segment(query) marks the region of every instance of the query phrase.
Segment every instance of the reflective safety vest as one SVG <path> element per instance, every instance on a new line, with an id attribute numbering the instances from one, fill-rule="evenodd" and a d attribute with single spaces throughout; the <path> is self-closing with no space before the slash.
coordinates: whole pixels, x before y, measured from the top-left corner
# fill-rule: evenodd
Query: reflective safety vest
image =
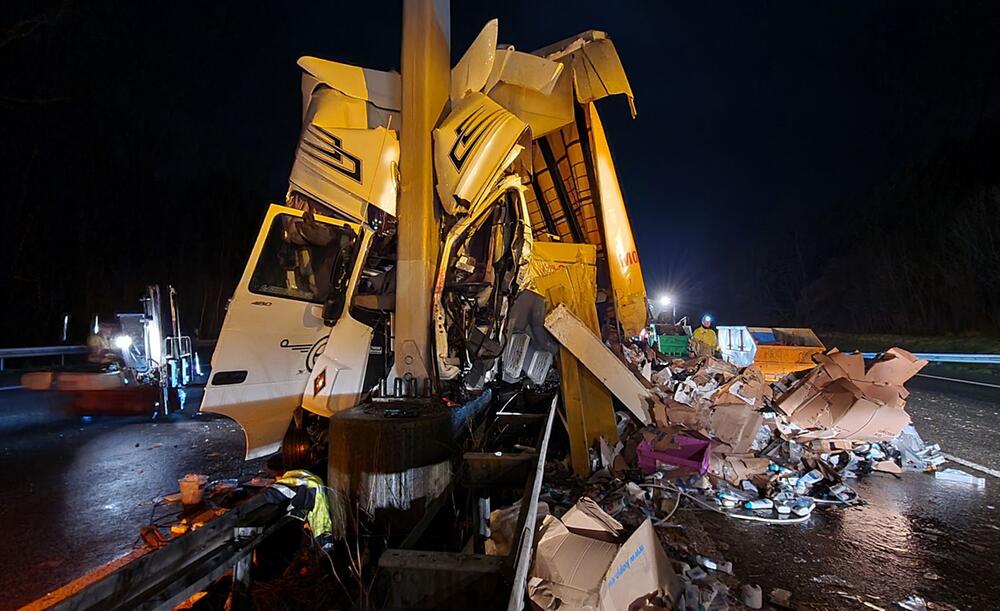
<path id="1" fill-rule="evenodd" d="M 271 487 L 289 499 L 289 515 L 298 519 L 305 520 L 316 539 L 325 539 L 332 535 L 333 528 L 325 485 L 321 479 L 308 471 L 302 470 L 293 470 L 283 474 Z"/>
<path id="2" fill-rule="evenodd" d="M 717 352 L 719 346 L 717 333 L 714 329 L 701 326 L 694 330 L 692 337 L 692 349 L 698 357 L 711 356 Z"/>

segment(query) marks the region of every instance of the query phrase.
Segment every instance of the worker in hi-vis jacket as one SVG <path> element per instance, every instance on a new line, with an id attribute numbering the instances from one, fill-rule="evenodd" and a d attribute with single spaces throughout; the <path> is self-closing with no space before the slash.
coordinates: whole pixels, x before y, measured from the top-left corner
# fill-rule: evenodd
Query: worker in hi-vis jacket
<path id="1" fill-rule="evenodd" d="M 719 347 L 717 332 L 712 328 L 713 320 L 709 314 L 705 314 L 701 320 L 701 325 L 693 333 L 691 343 L 691 350 L 697 357 L 711 356 L 715 355 Z"/>

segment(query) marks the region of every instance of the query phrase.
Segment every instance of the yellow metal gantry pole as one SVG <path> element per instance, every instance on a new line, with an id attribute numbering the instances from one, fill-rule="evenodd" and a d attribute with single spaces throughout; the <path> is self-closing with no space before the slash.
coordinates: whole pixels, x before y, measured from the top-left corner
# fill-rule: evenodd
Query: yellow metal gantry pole
<path id="1" fill-rule="evenodd" d="M 450 0 L 404 0 L 401 67 L 402 89 L 402 110 L 400 172 L 401 185 L 398 209 L 398 252 L 394 330 L 395 359 L 392 377 L 414 378 L 421 386 L 431 373 L 431 307 L 433 278 L 439 251 L 439 220 L 435 198 L 432 147 L 432 131 L 447 108 L 450 82 Z"/>

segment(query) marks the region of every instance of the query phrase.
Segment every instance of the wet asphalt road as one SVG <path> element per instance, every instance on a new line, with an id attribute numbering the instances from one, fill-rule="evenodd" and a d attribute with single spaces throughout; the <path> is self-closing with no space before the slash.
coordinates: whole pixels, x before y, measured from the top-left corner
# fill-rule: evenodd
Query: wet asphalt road
<path id="1" fill-rule="evenodd" d="M 8 389 L 0 392 L 0 461 L 3 480 L 0 495 L 0 609 L 15 608 L 132 549 L 140 526 L 148 522 L 155 498 L 177 490 L 176 479 L 193 470 L 215 477 L 250 477 L 263 469 L 260 463 L 243 464 L 244 441 L 239 427 L 229 420 L 195 416 L 198 394 L 189 393 L 187 411 L 154 423 L 142 418 L 99 418 L 89 422 L 61 417 L 55 395 Z M 896 609 L 895 602 L 915 593 L 945 608 L 1000 609 L 1000 480 L 988 476 L 986 489 L 936 480 L 929 474 L 911 473 L 899 479 L 879 473 L 854 485 L 867 504 L 858 508 L 820 510 L 803 525 L 777 526 L 732 521 L 713 514 L 699 514 L 701 526 L 713 548 L 705 551 L 733 561 L 736 576 L 745 581 L 792 591 L 797 609 L 862 609 L 865 601 L 877 608 Z M 1000 419 L 1000 390 L 916 377 L 907 409 L 925 440 L 939 442 L 944 451 L 993 468 L 1000 468 L 1000 437 L 994 432 Z"/>
<path id="2" fill-rule="evenodd" d="M 896 602 L 915 594 L 944 608 L 992 610 L 1000 607 L 1000 479 L 953 464 L 948 465 L 986 478 L 986 489 L 936 479 L 929 473 L 907 473 L 900 478 L 878 473 L 852 484 L 866 505 L 848 509 L 817 509 L 812 520 L 800 525 L 776 526 L 730 520 L 714 514 L 700 514 L 701 526 L 715 543 L 718 553 L 734 563 L 734 574 L 745 582 L 762 584 L 765 594 L 777 586 L 792 591 L 796 609 L 873 609 L 865 601 L 876 608 L 899 609 Z M 993 468 L 1000 468 L 1000 390 L 918 377 L 906 385 L 912 392 L 906 407 L 926 442 L 939 442 L 944 452 Z"/>
<path id="3" fill-rule="evenodd" d="M 241 429 L 229 419 L 194 415 L 200 397 L 197 391 L 189 392 L 186 411 L 154 422 L 142 417 L 98 417 L 89 422 L 64 416 L 56 393 L 33 393 L 22 390 L 0 390 L 0 478 L 0 592 L 0 609 L 16 608 L 133 549 L 137 542 L 139 528 L 148 523 L 156 498 L 177 491 L 177 479 L 189 472 L 205 473 L 210 479 L 228 477 L 248 478 L 256 474 L 261 463 L 243 463 L 244 441 Z"/>

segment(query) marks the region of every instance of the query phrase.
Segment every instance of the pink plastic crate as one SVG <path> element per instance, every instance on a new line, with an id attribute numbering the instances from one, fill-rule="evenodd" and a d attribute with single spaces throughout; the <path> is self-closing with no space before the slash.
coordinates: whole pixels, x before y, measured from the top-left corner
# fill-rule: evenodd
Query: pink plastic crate
<path id="1" fill-rule="evenodd" d="M 651 441 L 645 440 L 639 444 L 637 451 L 639 467 L 647 474 L 655 472 L 657 468 L 657 462 L 675 465 L 693 470 L 703 474 L 708 470 L 711 445 L 711 441 L 704 439 L 678 434 L 674 436 L 674 441 L 679 447 L 658 451 L 654 449 Z"/>

